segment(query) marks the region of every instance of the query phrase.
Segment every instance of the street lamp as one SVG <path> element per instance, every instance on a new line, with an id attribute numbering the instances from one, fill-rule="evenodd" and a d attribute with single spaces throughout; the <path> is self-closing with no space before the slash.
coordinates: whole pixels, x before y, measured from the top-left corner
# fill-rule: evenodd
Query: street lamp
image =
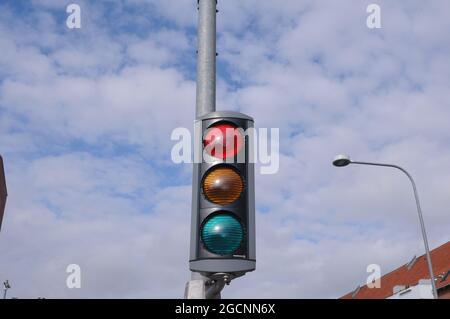
<path id="1" fill-rule="evenodd" d="M 10 284 L 9 283 L 7 279 L 3 284 L 4 286 L 4 294 L 3 299 L 6 299 L 7 290 L 11 288 Z"/>
<path id="2" fill-rule="evenodd" d="M 412 177 L 405 169 L 401 167 L 396 165 L 379 163 L 363 162 L 355 161 L 351 160 L 348 155 L 337 155 L 333 161 L 333 165 L 337 167 L 344 167 L 350 164 L 357 164 L 364 165 L 379 166 L 395 168 L 405 173 L 411 182 L 413 188 L 418 214 L 423 239 L 426 253 L 426 257 L 428 265 L 432 287 L 432 290 L 434 298 L 437 299 L 438 297 L 433 270 L 431 258 L 430 254 L 425 226 L 423 218 L 417 190 L 416 185 Z"/>

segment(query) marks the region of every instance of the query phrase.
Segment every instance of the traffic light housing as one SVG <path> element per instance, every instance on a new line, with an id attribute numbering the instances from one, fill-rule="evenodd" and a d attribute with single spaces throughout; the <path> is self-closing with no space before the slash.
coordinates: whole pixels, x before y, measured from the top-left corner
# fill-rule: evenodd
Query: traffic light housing
<path id="1" fill-rule="evenodd" d="M 246 115 L 234 112 L 221 111 L 207 114 L 196 120 L 196 131 L 194 145 L 194 157 L 193 188 L 190 263 L 190 270 L 207 275 L 218 273 L 225 273 L 237 277 L 255 269 L 256 262 L 255 245 L 255 206 L 254 183 L 253 138 L 252 132 L 253 126 L 253 119 Z"/>

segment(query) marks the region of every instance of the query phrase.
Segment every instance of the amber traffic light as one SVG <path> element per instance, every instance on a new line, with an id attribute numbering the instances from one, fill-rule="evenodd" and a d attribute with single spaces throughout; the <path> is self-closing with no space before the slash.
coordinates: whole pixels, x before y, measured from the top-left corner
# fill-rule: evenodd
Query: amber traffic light
<path id="1" fill-rule="evenodd" d="M 236 201 L 240 196 L 244 188 L 244 183 L 239 173 L 234 168 L 223 166 L 219 166 L 212 169 L 207 173 L 203 181 L 203 191 L 207 199 L 214 204 L 223 205 L 227 205 Z"/>

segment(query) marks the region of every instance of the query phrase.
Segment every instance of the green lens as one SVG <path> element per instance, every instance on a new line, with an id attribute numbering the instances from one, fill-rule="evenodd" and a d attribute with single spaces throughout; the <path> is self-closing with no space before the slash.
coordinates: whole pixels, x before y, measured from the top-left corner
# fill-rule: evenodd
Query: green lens
<path id="1" fill-rule="evenodd" d="M 243 239 L 244 231 L 240 222 L 233 216 L 227 213 L 219 213 L 207 219 L 202 229 L 201 234 L 202 240 L 207 249 L 214 254 L 223 255 L 231 254 L 239 248 Z"/>

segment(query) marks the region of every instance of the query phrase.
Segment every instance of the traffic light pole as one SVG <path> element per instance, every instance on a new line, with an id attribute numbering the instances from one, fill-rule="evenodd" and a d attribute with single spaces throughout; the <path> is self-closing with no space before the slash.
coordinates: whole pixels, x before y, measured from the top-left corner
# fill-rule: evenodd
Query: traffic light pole
<path id="1" fill-rule="evenodd" d="M 196 105 L 196 117 L 199 117 L 215 111 L 216 107 L 216 12 L 217 0 L 198 0 L 199 17 L 198 18 L 198 45 L 197 68 L 197 82 Z"/>
<path id="2" fill-rule="evenodd" d="M 199 13 L 198 20 L 198 40 L 197 63 L 197 80 L 196 103 L 196 119 L 202 116 L 215 111 L 216 107 L 216 26 L 217 0 L 198 0 L 198 9 Z M 215 279 L 206 277 L 196 272 L 192 272 L 190 281 L 186 284 L 185 295 L 185 299 L 221 299 L 220 293 L 226 282 L 226 276 Z"/>

